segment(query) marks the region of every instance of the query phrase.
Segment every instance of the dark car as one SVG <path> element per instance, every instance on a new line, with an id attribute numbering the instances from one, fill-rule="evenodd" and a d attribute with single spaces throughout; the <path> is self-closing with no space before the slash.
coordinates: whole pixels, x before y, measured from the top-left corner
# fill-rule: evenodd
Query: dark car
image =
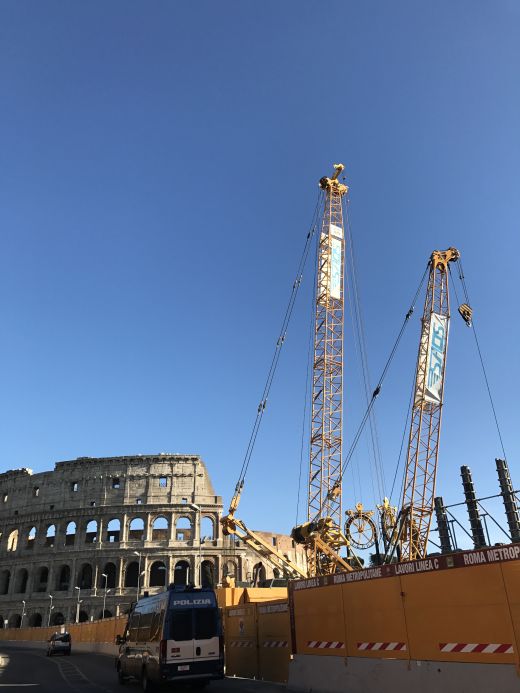
<path id="1" fill-rule="evenodd" d="M 71 638 L 69 633 L 54 633 L 48 641 L 47 656 L 52 656 L 53 654 L 60 653 L 66 655 L 71 655 Z"/>

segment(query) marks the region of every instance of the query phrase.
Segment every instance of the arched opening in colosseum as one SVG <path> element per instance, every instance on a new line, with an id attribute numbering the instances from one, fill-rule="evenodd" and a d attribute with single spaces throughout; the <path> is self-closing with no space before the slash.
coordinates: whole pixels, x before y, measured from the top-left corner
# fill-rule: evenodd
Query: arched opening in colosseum
<path id="1" fill-rule="evenodd" d="M 113 615 L 111 611 L 107 609 L 106 608 L 103 612 L 103 609 L 101 609 L 98 614 L 97 618 L 100 620 L 105 618 L 109 618 L 113 617 Z"/>
<path id="2" fill-rule="evenodd" d="M 233 577 L 238 580 L 237 569 L 236 564 L 232 561 L 226 561 L 223 566 L 222 573 L 223 579 L 229 577 Z"/>
<path id="3" fill-rule="evenodd" d="M 129 525 L 128 539 L 131 541 L 142 541 L 144 537 L 144 521 L 141 517 L 137 517 L 132 519 Z"/>
<path id="4" fill-rule="evenodd" d="M 164 561 L 156 561 L 151 564 L 150 570 L 149 581 L 149 587 L 166 586 L 167 574 L 167 570 Z"/>
<path id="5" fill-rule="evenodd" d="M 56 527 L 53 523 L 47 527 L 46 536 L 45 546 L 49 548 L 50 548 L 54 547 L 55 543 L 56 531 Z"/>
<path id="6" fill-rule="evenodd" d="M 96 520 L 92 520 L 87 523 L 85 534 L 85 543 L 90 544 L 95 543 L 97 540 L 98 524 Z"/>
<path id="7" fill-rule="evenodd" d="M 16 575 L 15 586 L 15 593 L 21 594 L 25 594 L 27 587 L 28 577 L 28 573 L 27 569 L 23 568 L 19 569 Z"/>
<path id="8" fill-rule="evenodd" d="M 214 540 L 214 522 L 212 518 L 207 516 L 202 518 L 201 523 L 201 539 Z"/>
<path id="9" fill-rule="evenodd" d="M 88 562 L 82 565 L 78 574 L 78 586 L 82 589 L 91 589 L 93 584 L 93 580 L 92 578 L 93 574 L 92 567 Z"/>
<path id="10" fill-rule="evenodd" d="M 0 629 L 3 629 L 5 625 L 4 622 L 4 618 L 1 614 L 0 617 Z"/>
<path id="11" fill-rule="evenodd" d="M 159 516 L 154 519 L 152 526 L 152 541 L 168 541 L 169 535 L 169 523 L 167 518 L 163 516 Z"/>
<path id="12" fill-rule="evenodd" d="M 252 578 L 253 586 L 257 587 L 261 585 L 266 579 L 266 571 L 265 567 L 262 563 L 258 563 L 254 565 Z"/>
<path id="13" fill-rule="evenodd" d="M 71 571 L 69 565 L 62 565 L 57 573 L 56 586 L 56 590 L 61 591 L 68 591 L 70 586 Z"/>
<path id="14" fill-rule="evenodd" d="M 190 566 L 188 562 L 184 560 L 181 560 L 176 563 L 174 571 L 174 585 L 187 585 L 189 580 L 190 570 Z"/>
<path id="15" fill-rule="evenodd" d="M 18 538 L 19 534 L 18 529 L 12 530 L 8 537 L 7 550 L 10 552 L 16 551 L 18 544 Z"/>
<path id="16" fill-rule="evenodd" d="M 35 541 L 37 532 L 36 527 L 33 526 L 29 531 L 27 536 L 26 547 L 28 549 L 33 549 L 35 545 Z"/>
<path id="17" fill-rule="evenodd" d="M 107 532 L 106 541 L 112 543 L 116 543 L 120 542 L 120 520 L 116 518 L 109 520 L 107 527 Z"/>
<path id="18" fill-rule="evenodd" d="M 76 534 L 76 524 L 74 521 L 70 521 L 67 525 L 66 529 L 65 542 L 65 546 L 74 546 L 75 542 Z"/>
<path id="19" fill-rule="evenodd" d="M 48 576 L 49 572 L 47 566 L 43 566 L 38 569 L 36 574 L 35 587 L 34 591 L 39 592 L 44 592 L 47 590 Z"/>
<path id="20" fill-rule="evenodd" d="M 89 616 L 88 612 L 84 611 L 85 610 L 80 610 L 79 615 L 79 622 L 81 623 L 85 622 L 89 620 Z"/>
<path id="21" fill-rule="evenodd" d="M 215 583 L 214 576 L 214 566 L 212 561 L 207 560 L 203 560 L 201 568 L 201 583 L 202 587 L 213 587 Z"/>
<path id="22" fill-rule="evenodd" d="M 125 578 L 124 587 L 137 587 L 138 582 L 139 566 L 138 561 L 132 561 L 126 567 L 125 574 Z"/>
<path id="23" fill-rule="evenodd" d="M 176 524 L 176 541 L 190 541 L 193 537 L 193 532 L 192 523 L 189 517 L 178 517 Z"/>
<path id="24" fill-rule="evenodd" d="M 113 562 L 109 562 L 105 564 L 103 571 L 99 573 L 98 578 L 98 588 L 106 588 L 108 589 L 116 587 L 116 579 L 117 571 L 116 566 Z M 103 574 L 107 575 L 106 580 L 106 586 L 105 583 L 105 577 L 103 577 Z"/>
<path id="25" fill-rule="evenodd" d="M 64 613 L 53 611 L 51 618 L 51 625 L 54 626 L 60 626 L 64 624 L 65 622 L 65 618 L 63 614 Z"/>
<path id="26" fill-rule="evenodd" d="M 21 622 L 21 615 L 19 614 L 13 614 L 9 617 L 8 626 L 10 628 L 20 628 Z"/>
<path id="27" fill-rule="evenodd" d="M 0 572 L 0 595 L 4 595 L 8 593 L 10 581 L 11 574 L 8 569 L 5 569 Z"/>
<path id="28" fill-rule="evenodd" d="M 41 627 L 42 625 L 42 615 L 39 613 L 34 613 L 30 615 L 28 622 L 30 627 Z"/>

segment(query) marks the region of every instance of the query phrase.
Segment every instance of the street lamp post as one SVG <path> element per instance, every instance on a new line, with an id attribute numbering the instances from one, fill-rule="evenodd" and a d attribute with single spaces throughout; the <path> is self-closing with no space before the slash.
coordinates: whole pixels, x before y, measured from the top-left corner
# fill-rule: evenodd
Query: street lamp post
<path id="1" fill-rule="evenodd" d="M 23 621 L 26 614 L 26 601 L 24 600 L 22 600 L 22 612 L 21 617 L 20 628 L 24 627 L 23 626 Z"/>
<path id="2" fill-rule="evenodd" d="M 81 588 L 77 586 L 74 589 L 78 591 L 77 596 L 76 616 L 75 622 L 79 624 L 79 616 L 80 606 L 81 602 L 80 597 Z"/>
<path id="3" fill-rule="evenodd" d="M 198 523 L 199 545 L 199 552 L 198 550 L 199 564 L 198 576 L 199 582 L 199 587 L 202 587 L 202 559 L 201 550 L 202 546 L 201 527 L 201 509 L 199 505 L 192 503 L 188 505 L 198 513 Z"/>
<path id="4" fill-rule="evenodd" d="M 139 599 L 140 591 L 140 587 L 141 567 L 141 559 L 142 555 L 141 552 L 136 551 L 132 552 L 139 557 L 138 569 L 137 586 L 137 593 L 136 598 L 137 596 L 137 602 Z"/>
<path id="5" fill-rule="evenodd" d="M 104 591 L 103 606 L 102 619 L 106 618 L 105 617 L 106 598 L 107 594 L 107 583 L 108 575 L 104 573 L 103 572 L 102 577 L 104 577 Z"/>
<path id="6" fill-rule="evenodd" d="M 50 602 L 48 618 L 48 623 L 47 625 L 49 628 L 50 624 L 51 616 L 53 608 L 54 608 L 53 603 L 53 595 L 49 594 Z"/>

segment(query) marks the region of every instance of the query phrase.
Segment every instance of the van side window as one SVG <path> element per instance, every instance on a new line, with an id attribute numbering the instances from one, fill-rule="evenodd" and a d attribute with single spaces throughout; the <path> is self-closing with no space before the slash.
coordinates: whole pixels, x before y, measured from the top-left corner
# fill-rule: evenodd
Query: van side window
<path id="1" fill-rule="evenodd" d="M 192 628 L 192 611 L 190 610 L 175 609 L 171 612 L 170 621 L 170 639 L 177 641 L 184 641 L 193 639 Z"/>
<path id="2" fill-rule="evenodd" d="M 137 641 L 138 632 L 139 626 L 139 613 L 134 612 L 131 616 L 129 622 L 129 641 Z"/>
<path id="3" fill-rule="evenodd" d="M 209 639 L 218 635 L 218 627 L 216 609 L 195 609 L 194 614 L 195 630 L 194 639 Z"/>
<path id="4" fill-rule="evenodd" d="M 161 640 L 162 625 L 163 621 L 164 613 L 164 608 L 161 612 L 157 612 L 154 614 L 150 631 L 150 641 L 157 641 Z"/>
<path id="5" fill-rule="evenodd" d="M 149 613 L 141 614 L 140 616 L 138 636 L 137 640 L 140 642 L 146 642 L 150 641 L 150 629 L 152 622 L 153 617 L 153 613 Z"/>

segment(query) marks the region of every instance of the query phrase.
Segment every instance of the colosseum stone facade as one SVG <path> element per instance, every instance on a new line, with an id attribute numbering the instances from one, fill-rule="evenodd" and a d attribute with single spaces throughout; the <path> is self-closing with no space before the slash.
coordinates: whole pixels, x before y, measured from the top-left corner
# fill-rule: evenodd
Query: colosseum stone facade
<path id="1" fill-rule="evenodd" d="M 240 542 L 223 536 L 221 530 L 222 498 L 216 495 L 205 464 L 199 455 L 162 454 L 103 458 L 84 458 L 56 463 L 54 471 L 34 474 L 28 468 L 0 473 L 0 627 L 37 626 L 87 620 L 124 613 L 139 593 L 159 591 L 172 582 L 217 585 L 228 575 L 254 584 L 273 575 L 272 569 Z M 305 561 L 304 553 L 286 535 L 261 533 L 302 566 Z"/>

